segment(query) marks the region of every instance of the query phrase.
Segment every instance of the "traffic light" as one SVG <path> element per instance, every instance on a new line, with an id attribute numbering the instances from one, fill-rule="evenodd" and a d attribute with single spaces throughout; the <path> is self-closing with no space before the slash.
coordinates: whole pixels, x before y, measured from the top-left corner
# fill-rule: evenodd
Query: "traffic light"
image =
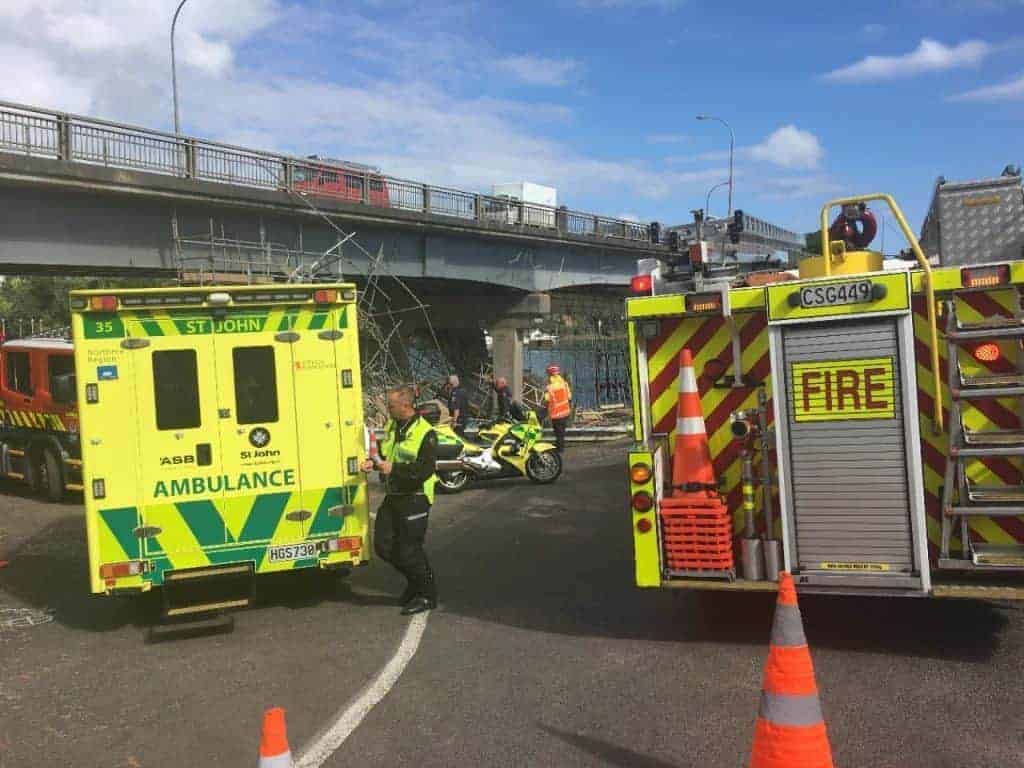
<path id="1" fill-rule="evenodd" d="M 738 244 L 744 228 L 743 221 L 743 212 L 740 210 L 735 210 L 733 216 L 733 220 L 728 226 L 727 230 L 731 244 Z"/>

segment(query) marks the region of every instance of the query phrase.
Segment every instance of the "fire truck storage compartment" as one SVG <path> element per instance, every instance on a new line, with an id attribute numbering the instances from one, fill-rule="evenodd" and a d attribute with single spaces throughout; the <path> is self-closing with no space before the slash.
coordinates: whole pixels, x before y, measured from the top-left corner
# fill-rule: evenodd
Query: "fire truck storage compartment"
<path id="1" fill-rule="evenodd" d="M 928 589 L 927 560 L 922 539 L 925 533 L 911 318 L 907 315 L 802 322 L 771 327 L 770 339 L 773 358 L 773 390 L 787 395 L 776 399 L 782 512 L 786 531 L 786 559 L 802 584 L 918 591 Z"/>

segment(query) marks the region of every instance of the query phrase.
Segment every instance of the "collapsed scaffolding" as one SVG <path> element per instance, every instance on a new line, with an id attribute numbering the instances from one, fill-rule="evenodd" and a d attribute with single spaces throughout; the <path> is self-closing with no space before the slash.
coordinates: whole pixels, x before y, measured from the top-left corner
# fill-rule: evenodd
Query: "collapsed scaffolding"
<path id="1" fill-rule="evenodd" d="M 172 212 L 171 229 L 174 262 L 178 282 L 183 285 L 201 285 L 213 283 L 277 283 L 354 281 L 359 287 L 357 309 L 362 364 L 364 411 L 369 423 L 379 426 L 386 420 L 385 392 L 391 387 L 428 381 L 441 381 L 452 369 L 429 317 L 430 305 L 424 304 L 405 281 L 388 268 L 382 245 L 374 255 L 360 243 L 355 232 L 347 232 L 329 215 L 315 206 L 305 195 L 292 193 L 336 234 L 336 242 L 324 251 L 307 250 L 303 247 L 301 231 L 296 245 L 274 241 L 268 235 L 262 219 L 259 224 L 259 240 L 239 238 L 211 217 L 208 221 L 208 230 L 201 233 L 183 233 L 176 209 Z M 386 282 L 404 294 L 410 306 L 394 307 L 392 298 L 382 285 Z M 404 322 L 412 312 L 420 314 L 415 324 Z M 405 325 L 415 326 L 415 332 L 406 332 Z"/>
<path id="2" fill-rule="evenodd" d="M 357 303 L 364 387 L 364 409 L 369 422 L 379 426 L 386 418 L 385 391 L 399 384 L 413 384 L 423 401 L 434 399 L 432 407 L 440 419 L 446 416 L 443 386 L 450 372 L 460 372 L 470 396 L 470 412 L 476 416 L 492 415 L 494 373 L 482 331 L 468 345 L 466 335 L 433 328 L 430 306 L 418 296 L 404 279 L 390 271 L 382 244 L 374 254 L 359 241 L 356 232 L 344 229 L 334 216 L 318 208 L 308 195 L 295 192 L 291 195 L 334 232 L 334 243 L 322 250 L 305 248 L 301 225 L 294 244 L 271 239 L 261 217 L 256 240 L 240 237 L 210 216 L 203 232 L 183 232 L 176 208 L 172 213 L 171 226 L 174 264 L 180 284 L 353 281 L 360 287 Z M 600 424 L 625 418 L 630 406 L 627 344 L 623 329 L 623 290 L 609 288 L 559 291 L 556 312 L 525 337 L 527 356 L 536 363 L 549 338 L 559 340 L 551 355 L 557 358 L 586 412 L 574 412 L 574 420 L 581 424 Z M 527 371 L 523 383 L 523 404 L 541 413 L 545 410 L 543 365 Z"/>

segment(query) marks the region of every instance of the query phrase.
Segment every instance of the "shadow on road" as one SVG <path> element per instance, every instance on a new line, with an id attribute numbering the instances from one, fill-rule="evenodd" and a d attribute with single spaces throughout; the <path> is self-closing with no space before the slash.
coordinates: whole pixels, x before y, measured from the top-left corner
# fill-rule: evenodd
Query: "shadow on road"
<path id="1" fill-rule="evenodd" d="M 538 722 L 539 727 L 544 731 L 553 736 L 600 760 L 602 765 L 615 766 L 622 768 L 689 768 L 638 753 L 632 750 L 591 737 L 565 731 Z"/>
<path id="2" fill-rule="evenodd" d="M 159 592 L 123 597 L 103 597 L 89 594 L 88 555 L 84 522 L 80 512 L 58 518 L 24 541 L 8 555 L 9 565 L 0 570 L 0 603 L 6 593 L 20 603 L 52 611 L 56 622 L 69 627 L 97 632 L 107 632 L 127 626 L 147 628 L 159 622 L 161 607 Z M 351 586 L 346 579 L 311 569 L 263 576 L 256 580 L 251 610 L 273 607 L 303 609 L 326 602 L 347 603 L 357 606 L 397 605 L 397 598 L 376 586 L 378 582 L 387 582 L 381 566 L 371 566 L 360 576 L 358 588 Z"/>
<path id="3" fill-rule="evenodd" d="M 460 524 L 476 528 L 429 546 L 439 576 L 445 610 L 493 623 L 564 634 L 680 642 L 716 642 L 768 645 L 775 594 L 644 590 L 633 587 L 632 535 L 622 463 L 609 464 L 569 468 L 561 481 L 545 488 L 526 486 L 512 504 L 481 489 L 469 492 L 480 508 Z M 876 597 L 806 596 L 801 602 L 811 646 L 976 661 L 988 660 L 998 647 L 1000 633 L 1008 623 L 1006 609 L 984 602 Z"/>

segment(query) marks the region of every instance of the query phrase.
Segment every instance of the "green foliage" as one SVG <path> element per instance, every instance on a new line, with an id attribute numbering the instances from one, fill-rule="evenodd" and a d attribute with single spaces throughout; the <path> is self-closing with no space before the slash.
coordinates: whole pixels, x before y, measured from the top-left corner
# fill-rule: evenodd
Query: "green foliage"
<path id="1" fill-rule="evenodd" d="M 129 288 L 155 287 L 175 284 L 171 281 L 148 278 L 112 278 L 19 276 L 5 278 L 0 285 L 0 318 L 5 321 L 8 335 L 28 334 L 33 327 L 38 330 L 40 326 L 48 330 L 70 325 L 69 292 L 76 289 Z"/>

